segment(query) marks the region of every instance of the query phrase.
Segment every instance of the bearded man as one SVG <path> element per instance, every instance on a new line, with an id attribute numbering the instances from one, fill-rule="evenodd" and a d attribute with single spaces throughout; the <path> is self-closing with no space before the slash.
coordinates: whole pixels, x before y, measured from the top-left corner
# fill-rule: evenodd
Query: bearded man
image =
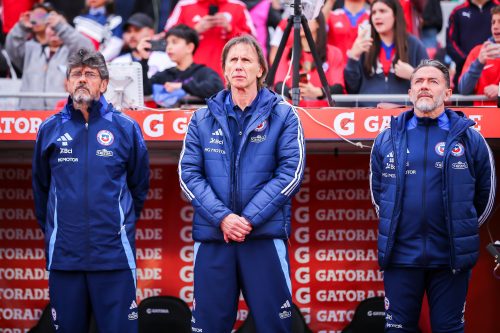
<path id="1" fill-rule="evenodd" d="M 423 296 L 426 292 L 429 301 L 432 332 L 464 332 L 465 302 L 471 270 L 479 257 L 479 228 L 491 212 L 494 201 L 496 180 L 492 154 L 485 140 L 479 132 L 472 128 L 476 124 L 462 113 L 445 108 L 444 104 L 451 96 L 449 72 L 443 64 L 434 60 L 425 60 L 413 71 L 409 93 L 414 108 L 392 119 L 390 127 L 378 135 L 372 148 L 370 181 L 373 203 L 379 216 L 378 253 L 379 264 L 384 273 L 386 317 L 386 332 L 418 332 L 418 323 Z"/>
<path id="2" fill-rule="evenodd" d="M 65 108 L 42 123 L 37 136 L 33 160 L 33 188 L 37 220 L 45 236 L 47 269 L 49 273 L 49 290 L 52 319 L 57 332 L 88 333 L 90 312 L 94 314 L 99 332 L 122 333 L 135 333 L 138 329 L 138 315 L 136 299 L 135 227 L 147 194 L 149 182 L 149 166 L 147 149 L 139 126 L 135 121 L 114 109 L 103 96 L 109 81 L 109 74 L 103 54 L 82 48 L 68 58 L 66 90 L 71 94 Z"/>

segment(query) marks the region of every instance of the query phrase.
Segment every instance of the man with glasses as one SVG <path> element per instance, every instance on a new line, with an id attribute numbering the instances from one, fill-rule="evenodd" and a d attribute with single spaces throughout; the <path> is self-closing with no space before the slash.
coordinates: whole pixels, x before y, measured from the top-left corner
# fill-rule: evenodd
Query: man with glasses
<path id="1" fill-rule="evenodd" d="M 99 332 L 137 332 L 136 275 L 135 250 L 135 225 L 144 203 L 149 185 L 149 166 L 147 149 L 138 124 L 127 116 L 115 110 L 103 97 L 109 81 L 109 75 L 103 55 L 83 48 L 69 57 L 66 88 L 70 95 L 64 109 L 59 113 L 47 119 L 40 127 L 35 147 L 33 162 L 33 188 L 37 220 L 45 235 L 47 268 L 50 272 L 49 289 L 53 322 L 57 332 L 87 332 L 90 313 L 94 314 Z"/>

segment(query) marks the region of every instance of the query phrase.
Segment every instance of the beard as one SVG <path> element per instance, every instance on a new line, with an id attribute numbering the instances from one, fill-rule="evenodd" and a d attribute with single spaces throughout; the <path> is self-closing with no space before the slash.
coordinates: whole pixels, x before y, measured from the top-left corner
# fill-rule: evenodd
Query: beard
<path id="1" fill-rule="evenodd" d="M 444 97 L 445 99 L 444 93 L 439 95 L 431 102 L 425 99 L 419 99 L 417 96 L 416 101 L 412 101 L 414 105 L 415 108 L 420 111 L 425 113 L 434 111 L 435 110 L 444 103 Z"/>
<path id="2" fill-rule="evenodd" d="M 78 87 L 73 94 L 72 98 L 75 104 L 83 104 L 90 105 L 95 99 L 91 94 L 89 90 L 85 87 Z"/>

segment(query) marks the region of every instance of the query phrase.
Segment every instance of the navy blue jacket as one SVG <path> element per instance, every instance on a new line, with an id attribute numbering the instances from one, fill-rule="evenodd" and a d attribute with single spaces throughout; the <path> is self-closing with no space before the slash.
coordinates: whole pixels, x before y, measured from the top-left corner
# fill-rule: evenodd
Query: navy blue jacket
<path id="1" fill-rule="evenodd" d="M 99 270 L 135 269 L 135 225 L 144 203 L 149 185 L 149 164 L 147 150 L 140 128 L 136 122 L 127 116 L 117 111 L 102 96 L 98 102 L 94 102 L 89 111 L 89 119 L 87 124 L 80 111 L 74 109 L 70 98 L 65 108 L 42 123 L 37 136 L 33 160 L 33 187 L 37 220 L 45 234 L 47 269 L 92 271 Z"/>
<path id="2" fill-rule="evenodd" d="M 220 228 L 221 221 L 229 214 L 235 213 L 246 218 L 254 228 L 247 238 L 288 238 L 290 234 L 291 206 L 291 199 L 298 190 L 302 181 L 305 159 L 305 153 L 302 127 L 297 113 L 277 95 L 264 87 L 259 94 L 258 104 L 254 110 L 246 128 L 243 132 L 240 147 L 233 147 L 232 138 L 224 103 L 229 90 L 224 90 L 207 100 L 207 106 L 198 110 L 193 114 L 185 137 L 178 168 L 181 188 L 195 209 L 193 221 L 193 239 L 200 242 L 223 241 L 223 234 Z"/>
<path id="3" fill-rule="evenodd" d="M 450 247 L 449 266 L 454 270 L 470 269 L 476 263 L 479 253 L 479 227 L 487 218 L 493 207 L 496 182 L 493 157 L 487 144 L 481 134 L 472 128 L 475 123 L 461 113 L 446 109 L 446 114 L 449 120 L 449 131 L 444 145 L 440 148 L 443 155 L 441 168 L 442 176 L 441 187 L 425 189 L 430 196 L 443 198 L 444 218 Z M 381 268 L 387 268 L 390 264 L 399 222 L 402 218 L 403 201 L 410 195 L 404 191 L 407 169 L 407 122 L 414 114 L 412 109 L 391 120 L 391 126 L 377 136 L 372 148 L 370 185 L 372 193 L 372 199 L 380 219 L 378 239 L 378 257 Z M 419 193 L 423 190 L 416 187 L 415 192 Z M 404 219 L 412 219 L 406 215 Z"/>

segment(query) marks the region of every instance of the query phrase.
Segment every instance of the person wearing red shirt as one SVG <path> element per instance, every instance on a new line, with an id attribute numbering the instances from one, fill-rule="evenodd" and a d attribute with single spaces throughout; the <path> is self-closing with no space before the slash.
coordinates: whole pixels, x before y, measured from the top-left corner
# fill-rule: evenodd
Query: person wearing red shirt
<path id="1" fill-rule="evenodd" d="M 343 73 L 344 61 L 340 50 L 336 47 L 331 45 L 327 45 L 326 40 L 327 40 L 324 15 L 321 12 L 316 19 L 308 21 L 309 27 L 316 45 L 317 51 L 330 88 L 330 92 L 334 94 L 342 94 L 344 91 L 344 80 Z M 319 106 L 328 106 L 328 104 L 311 52 L 302 28 L 301 32 L 302 54 L 300 59 L 301 79 L 299 84 L 301 101 L 300 106 L 316 107 Z M 276 92 L 280 94 L 284 92 L 285 97 L 290 97 L 290 89 L 292 85 L 292 72 L 287 76 L 291 63 L 292 47 L 286 47 L 282 58 L 279 64 L 276 75 L 275 83 Z"/>
<path id="2" fill-rule="evenodd" d="M 167 31 L 172 27 L 179 24 L 184 24 L 194 29 L 198 32 L 200 39 L 199 47 L 194 57 L 194 62 L 208 66 L 214 70 L 224 79 L 221 67 L 221 56 L 223 48 L 227 41 L 232 38 L 244 34 L 249 34 L 256 35 L 255 28 L 244 3 L 236 0 L 181 0 L 176 6 L 167 22 L 164 30 Z"/>
<path id="3" fill-rule="evenodd" d="M 346 0 L 343 7 L 330 12 L 328 19 L 328 43 L 335 46 L 340 49 L 345 61 L 347 61 L 346 51 L 351 48 L 357 36 L 358 30 L 358 26 L 366 21 L 369 21 L 369 12 L 365 7 L 365 0 Z"/>
<path id="4" fill-rule="evenodd" d="M 476 94 L 483 94 L 490 98 L 496 98 L 499 90 L 500 74 L 500 6 L 496 6 L 491 9 L 491 29 L 492 37 L 482 44 L 475 46 L 467 56 L 461 76 L 459 80 L 458 89 L 460 93 L 465 95 Z M 496 100 L 485 102 L 475 102 L 474 105 L 496 105 Z"/>

